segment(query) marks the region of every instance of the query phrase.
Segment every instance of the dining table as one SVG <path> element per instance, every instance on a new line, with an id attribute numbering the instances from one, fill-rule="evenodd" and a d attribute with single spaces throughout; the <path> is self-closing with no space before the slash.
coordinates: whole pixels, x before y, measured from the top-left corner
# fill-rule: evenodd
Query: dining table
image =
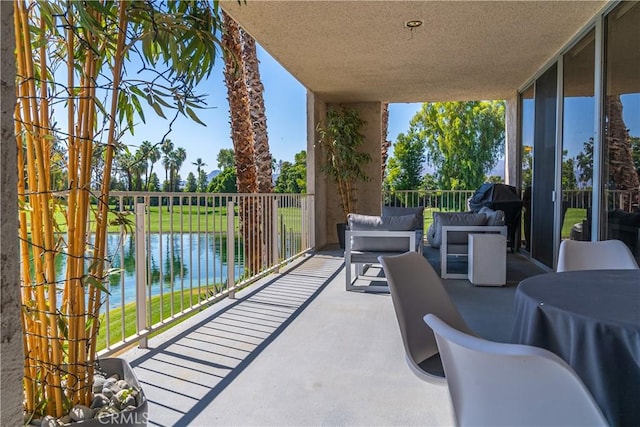
<path id="1" fill-rule="evenodd" d="M 514 323 L 511 342 L 544 348 L 558 355 L 571 366 L 590 392 L 611 426 L 640 426 L 640 270 L 587 270 L 581 271 L 553 272 L 530 277 L 519 283 L 514 296 Z"/>

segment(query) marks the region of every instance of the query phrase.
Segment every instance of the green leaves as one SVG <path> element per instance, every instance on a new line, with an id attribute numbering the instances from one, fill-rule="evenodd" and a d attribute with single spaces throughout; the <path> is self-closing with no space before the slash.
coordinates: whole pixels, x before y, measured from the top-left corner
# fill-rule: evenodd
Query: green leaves
<path id="1" fill-rule="evenodd" d="M 371 156 L 367 153 L 359 151 L 359 147 L 364 144 L 364 137 L 361 133 L 361 128 L 366 124 L 360 117 L 358 111 L 352 108 L 344 108 L 340 109 L 330 108 L 327 113 L 326 125 L 323 129 L 320 125 L 316 129 L 320 136 L 318 143 L 324 148 L 325 160 L 322 170 L 326 175 L 332 178 L 337 185 L 341 200 L 345 221 L 348 213 L 355 211 L 356 197 L 355 189 L 358 181 L 366 181 L 370 179 L 364 171 L 364 166 L 371 161 Z"/>
<path id="2" fill-rule="evenodd" d="M 504 147 L 504 101 L 475 101 L 471 102 L 455 102 L 425 103 L 412 119 L 407 137 L 422 142 L 427 149 L 426 161 L 436 169 L 435 174 L 439 188 L 456 189 L 475 189 L 483 183 L 486 175 L 495 165 Z"/>

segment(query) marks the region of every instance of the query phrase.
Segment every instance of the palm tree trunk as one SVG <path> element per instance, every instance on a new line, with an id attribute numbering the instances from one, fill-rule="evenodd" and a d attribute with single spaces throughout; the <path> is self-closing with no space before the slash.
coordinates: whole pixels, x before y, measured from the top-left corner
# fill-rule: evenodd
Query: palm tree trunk
<path id="1" fill-rule="evenodd" d="M 270 193 L 272 190 L 272 172 L 271 155 L 269 147 L 266 116 L 263 95 L 264 88 L 260 78 L 259 67 L 259 62 L 257 56 L 255 40 L 248 34 L 244 31 L 240 30 L 242 45 L 242 57 L 246 84 L 248 89 L 250 118 L 252 125 L 254 136 L 255 157 L 257 172 L 258 189 L 260 193 Z"/>
<path id="2" fill-rule="evenodd" d="M 248 91 L 250 107 L 249 111 L 253 129 L 258 189 L 259 193 L 266 194 L 272 192 L 273 185 L 272 172 L 272 158 L 269 147 L 266 114 L 263 95 L 264 88 L 260 76 L 255 40 L 243 30 L 239 29 L 242 43 L 242 55 L 246 86 Z M 258 240 L 263 259 L 270 263 L 274 261 L 270 259 L 271 251 L 267 250 L 266 233 L 271 223 L 270 219 L 272 211 L 271 198 L 258 205 L 260 209 L 257 213 L 257 220 L 261 223 L 261 227 L 258 231 Z"/>
<path id="3" fill-rule="evenodd" d="M 638 201 L 638 190 L 640 187 L 640 181 L 633 162 L 629 132 L 624 122 L 622 111 L 623 107 L 619 95 L 607 96 L 607 119 L 606 138 L 608 149 L 608 157 L 609 175 L 617 190 L 627 190 L 630 194 L 624 194 L 620 208 L 629 211 L 633 205 L 637 205 Z"/>
<path id="4" fill-rule="evenodd" d="M 236 23 L 223 11 L 222 13 L 224 25 L 222 44 L 224 52 L 225 66 L 224 72 L 230 110 L 232 139 L 234 147 L 236 172 L 237 176 L 237 188 L 239 193 L 256 193 L 258 188 L 253 130 L 250 115 L 249 98 L 242 67 L 238 65 L 242 58 L 239 29 Z M 244 198 L 240 204 L 241 233 L 244 239 L 245 265 L 246 271 L 250 274 L 258 271 L 261 261 L 259 246 L 255 242 L 259 242 L 260 226 L 259 222 L 251 220 L 256 218 L 257 204 L 253 198 Z"/>

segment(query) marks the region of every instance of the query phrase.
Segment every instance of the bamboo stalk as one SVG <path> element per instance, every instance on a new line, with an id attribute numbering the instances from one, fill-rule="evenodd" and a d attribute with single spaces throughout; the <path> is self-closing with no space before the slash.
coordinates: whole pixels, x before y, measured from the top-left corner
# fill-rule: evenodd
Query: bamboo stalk
<path id="1" fill-rule="evenodd" d="M 94 259 L 101 260 L 105 259 L 106 245 L 106 234 L 108 223 L 108 198 L 113 157 L 114 157 L 115 143 L 116 117 L 118 102 L 119 87 L 123 68 L 123 62 L 125 49 L 126 31 L 128 24 L 126 9 L 129 2 L 121 1 L 118 5 L 119 10 L 118 17 L 119 28 L 116 51 L 112 70 L 113 74 L 113 94 L 112 94 L 104 172 L 100 195 L 98 203 L 100 209 L 96 219 L 96 244 L 94 252 Z M 92 318 L 89 349 L 95 350 L 97 334 L 101 291 L 98 287 L 93 287 L 90 292 L 89 305 L 89 314 Z M 104 262 L 98 262 L 92 274 L 101 281 L 104 274 Z M 93 379 L 93 363 L 95 359 L 95 351 L 89 351 L 89 382 Z"/>
<path id="2" fill-rule="evenodd" d="M 76 189 L 78 184 L 77 169 L 78 152 L 77 147 L 75 115 L 75 84 L 74 61 L 74 42 L 75 38 L 72 29 L 74 23 L 72 14 L 68 14 L 68 25 L 65 31 L 66 35 L 67 59 L 67 88 L 69 92 L 67 114 L 68 144 L 68 159 L 67 163 L 69 186 L 67 217 L 67 240 L 69 244 L 68 250 L 71 256 L 67 263 L 66 280 L 67 286 L 64 287 L 63 308 L 66 313 L 73 313 L 75 308 L 71 306 L 78 297 L 75 283 L 80 275 L 78 259 L 82 254 L 78 252 L 80 248 L 76 243 L 77 193 Z M 69 350 L 69 360 L 77 360 L 77 346 L 72 344 L 77 339 L 78 322 L 70 317 L 68 334 Z M 73 402 L 74 392 L 78 382 L 74 366 L 69 366 L 70 374 L 68 380 L 69 386 L 66 391 L 68 400 Z"/>
<path id="3" fill-rule="evenodd" d="M 62 363 L 62 355 L 58 324 L 56 279 L 55 264 L 55 246 L 54 225 L 50 180 L 50 150 L 51 144 L 48 137 L 50 130 L 46 82 L 47 68 L 46 51 L 43 46 L 40 50 L 40 66 L 41 86 L 39 104 L 40 109 L 39 128 L 39 137 L 35 146 L 36 152 L 38 175 L 38 184 L 39 196 L 41 200 L 45 249 L 45 270 L 44 275 L 48 290 L 47 294 L 49 303 L 48 308 L 49 325 L 50 331 L 51 358 L 54 368 L 52 377 L 53 381 L 56 414 L 62 413 L 63 407 L 60 371 L 58 369 Z M 44 21 L 41 19 L 41 29 L 44 29 Z M 38 102 L 34 96 L 34 103 Z"/>
<path id="4" fill-rule="evenodd" d="M 28 23 L 26 7 L 22 1 L 14 2 L 16 25 L 21 35 L 22 49 L 17 49 L 18 55 L 17 59 L 18 71 L 23 80 L 17 87 L 21 106 L 21 116 L 26 126 L 25 131 L 27 154 L 27 170 L 29 186 L 29 191 L 32 191 L 33 183 L 37 182 L 36 148 L 37 142 L 33 139 L 38 136 L 40 127 L 36 102 L 37 97 L 33 69 L 33 62 L 31 56 L 26 53 L 31 53 L 31 41 Z M 39 321 L 37 322 L 38 328 L 39 346 L 35 347 L 37 360 L 41 361 L 40 372 L 40 381 L 44 382 L 46 395 L 53 397 L 58 395 L 56 391 L 56 379 L 54 374 L 49 382 L 51 367 L 50 347 L 47 338 L 51 320 L 56 329 L 55 319 L 48 315 L 47 300 L 45 292 L 46 277 L 42 260 L 45 249 L 43 235 L 44 231 L 42 200 L 36 195 L 32 195 L 28 198 L 32 208 L 31 223 L 31 235 L 33 243 L 32 252 L 33 252 L 36 294 L 36 299 Z M 46 413 L 53 414 L 56 409 L 62 405 L 61 399 L 48 399 Z M 38 191 L 42 191 L 42 187 L 38 185 Z"/>

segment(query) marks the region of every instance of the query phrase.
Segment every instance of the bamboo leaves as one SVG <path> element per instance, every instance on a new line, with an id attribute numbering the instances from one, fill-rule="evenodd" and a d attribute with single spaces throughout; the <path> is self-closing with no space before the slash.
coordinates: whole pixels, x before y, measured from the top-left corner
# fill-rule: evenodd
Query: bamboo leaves
<path id="1" fill-rule="evenodd" d="M 318 126 L 316 130 L 320 137 L 318 142 L 323 148 L 325 159 L 322 171 L 336 183 L 342 206 L 345 222 L 349 212 L 357 212 L 356 186 L 359 181 L 368 181 L 369 177 L 365 174 L 364 165 L 371 161 L 371 156 L 367 153 L 360 151 L 360 147 L 364 144 L 364 137 L 360 132 L 365 123 L 360 117 L 357 110 L 350 108 L 337 109 L 331 108 L 327 113 L 326 127 Z"/>
<path id="2" fill-rule="evenodd" d="M 172 109 L 201 123 L 193 110 L 205 104 L 193 91 L 194 86 L 210 72 L 217 52 L 217 32 L 220 26 L 216 8 L 204 1 L 155 2 L 101 1 L 18 1 L 14 3 L 17 76 L 16 88 L 18 103 L 15 111 L 20 227 L 22 274 L 22 323 L 23 329 L 25 411 L 29 414 L 62 416 L 76 403 L 89 404 L 102 296 L 108 292 L 109 260 L 106 250 L 107 226 L 114 221 L 108 206 L 112 164 L 121 147 L 119 140 L 125 130 L 133 132 L 138 117 L 144 122 L 143 99 L 163 118 L 165 109 Z M 150 79 L 128 79 L 125 64 L 133 62 Z M 67 256 L 63 283 L 57 282 L 55 254 Z M 64 212 L 66 229 L 55 222 L 55 212 Z M 117 223 L 131 227 L 130 219 L 116 215 Z M 91 220 L 95 217 L 95 234 L 91 234 Z M 65 189 L 64 196 L 56 192 Z"/>

